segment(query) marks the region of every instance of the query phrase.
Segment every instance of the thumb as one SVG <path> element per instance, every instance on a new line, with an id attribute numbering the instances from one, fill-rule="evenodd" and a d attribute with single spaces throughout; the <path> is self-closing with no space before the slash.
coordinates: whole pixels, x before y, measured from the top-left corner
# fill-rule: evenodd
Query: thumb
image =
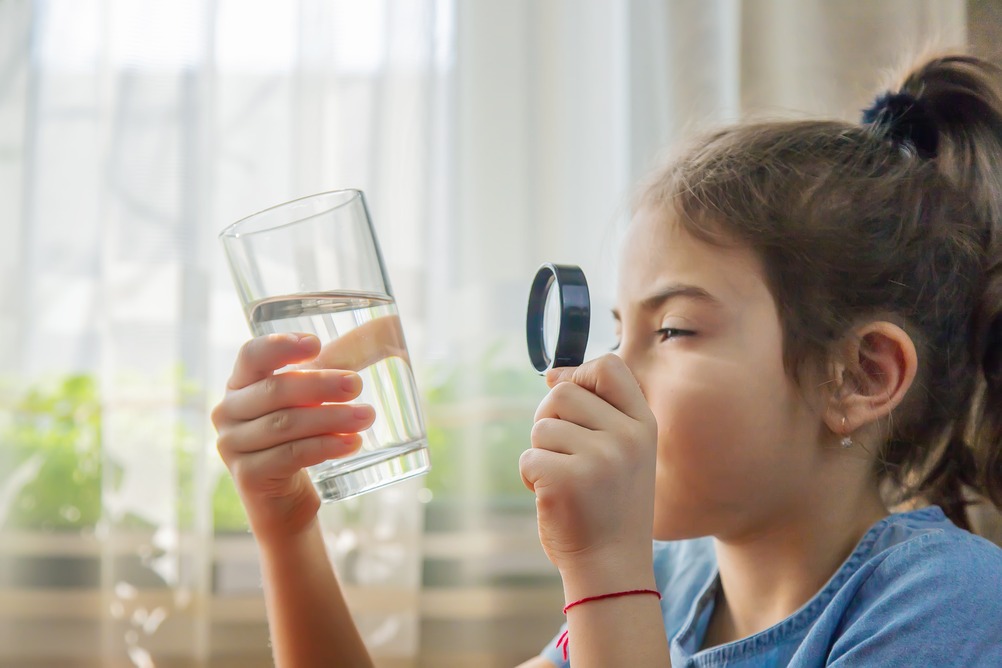
<path id="1" fill-rule="evenodd" d="M 580 367 L 557 367 L 547 370 L 545 377 L 548 387 L 552 388 L 561 382 L 568 381 L 573 381 L 574 377 L 574 372 Z"/>
<path id="2" fill-rule="evenodd" d="M 650 411 L 638 382 L 622 359 L 615 354 L 607 354 L 577 367 L 565 367 L 549 370 L 546 375 L 547 383 L 551 388 L 562 382 L 572 382 L 595 394 L 620 411 L 636 419 L 641 420 L 650 415 Z"/>

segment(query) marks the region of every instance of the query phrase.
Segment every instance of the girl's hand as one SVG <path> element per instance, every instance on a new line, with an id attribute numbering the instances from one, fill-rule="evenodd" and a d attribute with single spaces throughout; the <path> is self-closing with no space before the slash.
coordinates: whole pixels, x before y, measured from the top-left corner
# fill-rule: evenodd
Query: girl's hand
<path id="1" fill-rule="evenodd" d="M 656 421 L 635 378 L 620 357 L 610 354 L 575 368 L 552 369 L 547 375 L 547 383 L 552 389 L 537 410 L 531 436 L 532 448 L 522 454 L 519 464 L 524 485 L 535 492 L 540 538 L 545 552 L 566 578 L 568 571 L 587 573 L 613 572 L 622 567 L 641 567 L 650 562 L 657 436 Z"/>
<path id="2" fill-rule="evenodd" d="M 252 530 L 260 538 L 294 534 L 306 529 L 315 517 L 321 501 L 304 468 L 355 452 L 362 442 L 358 432 L 372 426 L 375 411 L 370 406 L 343 404 L 359 396 L 362 388 L 361 378 L 352 371 L 313 364 L 313 368 L 274 373 L 285 366 L 314 360 L 321 351 L 318 339 L 313 335 L 273 334 L 252 339 L 241 348 L 223 400 L 211 413 L 218 435 L 217 448 L 232 476 L 248 515 Z M 337 356 L 334 350 L 325 350 L 324 354 L 333 361 Z"/>

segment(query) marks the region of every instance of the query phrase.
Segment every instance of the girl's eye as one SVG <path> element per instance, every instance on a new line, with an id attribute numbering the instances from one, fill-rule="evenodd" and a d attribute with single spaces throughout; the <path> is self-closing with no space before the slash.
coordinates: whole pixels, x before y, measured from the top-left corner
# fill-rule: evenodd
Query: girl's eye
<path id="1" fill-rule="evenodd" d="M 674 328 L 663 328 L 656 331 L 655 333 L 661 335 L 663 341 L 682 336 L 691 336 L 695 334 L 693 331 Z"/>
<path id="2" fill-rule="evenodd" d="M 693 336 L 697 333 L 690 330 L 686 330 L 675 328 L 663 328 L 655 331 L 654 333 L 661 336 L 661 341 L 663 342 L 677 337 L 688 336 Z M 610 352 L 614 352 L 618 350 L 621 342 L 617 342 L 610 350 Z"/>

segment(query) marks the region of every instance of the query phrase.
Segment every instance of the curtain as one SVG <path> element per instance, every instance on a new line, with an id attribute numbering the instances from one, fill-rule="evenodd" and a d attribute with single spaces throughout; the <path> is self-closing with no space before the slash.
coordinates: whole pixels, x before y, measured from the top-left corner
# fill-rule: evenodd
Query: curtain
<path id="1" fill-rule="evenodd" d="M 613 345 L 616 241 L 629 215 L 630 187 L 685 131 L 754 114 L 820 114 L 855 119 L 887 68 L 930 39 L 950 47 L 966 40 L 963 1 L 632 0 L 372 0 L 178 0 L 8 0 L 0 4 L 0 404 L 0 664 L 68 666 L 270 665 L 256 554 L 232 486 L 216 454 L 207 412 L 219 400 L 237 348 L 249 336 L 215 235 L 228 223 L 284 200 L 347 186 L 365 190 L 396 293 L 427 420 L 434 469 L 428 477 L 321 509 L 328 546 L 367 641 L 381 666 L 503 666 L 526 659 L 548 641 L 560 620 L 560 582 L 537 544 L 532 496 L 522 488 L 516 464 L 545 386 L 526 361 L 523 326 L 529 280 L 544 260 L 582 265 L 591 286 L 594 310 L 589 358 Z"/>
<path id="2" fill-rule="evenodd" d="M 412 342 L 420 349 L 427 275 L 426 244 L 441 203 L 441 117 L 450 57 L 451 5 L 437 0 L 368 2 L 207 0 L 160 2 L 56 1 L 0 3 L 2 167 L 3 306 L 0 369 L 4 381 L 3 580 L 0 665 L 46 660 L 53 665 L 186 665 L 225 661 L 268 664 L 268 647 L 254 549 L 233 490 L 215 452 L 207 412 L 220 398 L 238 346 L 249 335 L 215 234 L 232 221 L 279 202 L 324 190 L 356 186 L 368 194 Z M 409 661 L 416 653 L 422 505 L 412 484 L 324 514 L 334 524 L 329 545 L 375 653 L 387 665 Z"/>

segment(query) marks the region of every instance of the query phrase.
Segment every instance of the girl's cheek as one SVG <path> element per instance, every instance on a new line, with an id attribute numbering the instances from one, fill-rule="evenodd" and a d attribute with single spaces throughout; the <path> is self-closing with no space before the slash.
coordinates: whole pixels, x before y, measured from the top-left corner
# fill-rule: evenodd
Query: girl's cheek
<path id="1" fill-rule="evenodd" d="M 718 386 L 712 383 L 690 383 L 683 387 L 676 387 L 666 395 L 669 400 L 662 405 L 662 411 L 655 410 L 659 436 L 659 448 L 668 450 L 667 455 L 690 458 L 694 456 L 702 459 L 721 455 L 721 449 L 727 449 L 727 443 L 739 437 L 747 416 L 741 397 L 733 395 L 725 390 L 722 394 Z"/>

